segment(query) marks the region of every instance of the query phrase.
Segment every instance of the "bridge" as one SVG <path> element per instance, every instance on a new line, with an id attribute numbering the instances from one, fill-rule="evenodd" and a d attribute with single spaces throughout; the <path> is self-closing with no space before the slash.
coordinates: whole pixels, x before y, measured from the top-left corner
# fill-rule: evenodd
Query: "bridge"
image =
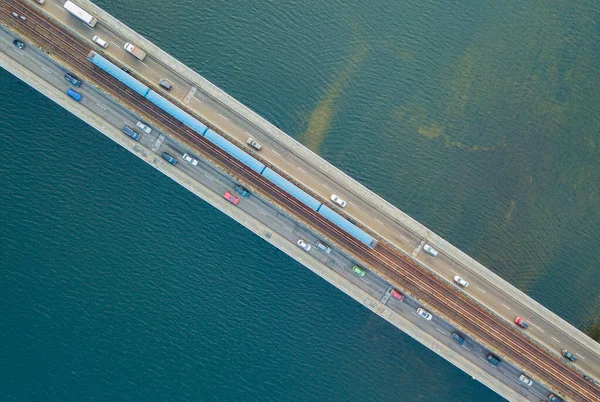
<path id="1" fill-rule="evenodd" d="M 1 58 L 3 67 L 81 118 L 124 147 L 273 244 L 388 321 L 511 401 L 557 398 L 580 401 L 600 400 L 600 347 L 588 337 L 376 195 L 305 148 L 161 50 L 88 1 L 76 1 L 98 21 L 90 27 L 64 9 L 64 1 L 48 0 L 43 4 L 22 0 L 1 0 L 2 43 L 6 45 Z M 61 76 L 67 70 L 82 80 L 82 103 L 74 102 L 63 93 L 70 86 Z M 124 122 L 135 128 L 135 120 L 148 121 L 154 130 L 135 141 L 120 132 Z M 249 199 L 242 199 L 234 206 L 222 198 L 222 192 L 241 184 L 253 194 Z M 148 54 L 141 61 L 122 49 L 125 42 L 136 44 Z M 344 209 L 329 200 L 332 193 L 342 195 L 348 203 Z M 314 245 L 308 253 L 295 245 L 299 236 Z M 516 316 L 524 317 L 531 324 L 527 331 L 513 323 Z M 458 287 L 452 280 L 456 274 L 470 281 L 469 287 Z M 262 145 L 260 152 L 246 145 L 248 137 L 256 138 Z M 496 368 L 486 358 L 490 352 L 499 357 L 503 364 Z M 187 164 L 181 157 L 184 152 L 201 161 L 198 165 Z M 416 312 L 421 307 L 433 315 L 432 321 L 423 320 Z M 174 166 L 160 158 L 164 151 L 179 160 Z M 560 353 L 565 349 L 574 353 L 578 362 L 567 361 Z M 314 246 L 320 240 L 334 249 L 328 254 Z M 96 34 L 108 43 L 107 49 L 91 41 Z M 174 85 L 170 91 L 157 84 L 165 77 Z M 466 340 L 461 346 L 450 336 L 457 331 Z M 518 380 L 522 373 L 535 382 L 531 387 Z M 26 45 L 22 50 L 11 45 L 16 38 Z M 422 247 L 430 244 L 438 253 L 427 254 Z M 354 265 L 362 267 L 363 276 L 355 275 Z M 389 297 L 394 289 L 406 298 Z"/>

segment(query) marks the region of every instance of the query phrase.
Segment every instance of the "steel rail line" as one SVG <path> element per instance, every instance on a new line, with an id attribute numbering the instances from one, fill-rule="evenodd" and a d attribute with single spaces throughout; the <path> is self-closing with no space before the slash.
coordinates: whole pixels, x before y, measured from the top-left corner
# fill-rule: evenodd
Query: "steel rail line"
<path id="1" fill-rule="evenodd" d="M 233 163 L 242 176 L 255 176 L 246 178 L 262 181 L 263 192 L 275 192 L 277 196 L 281 196 L 286 201 L 301 209 L 306 213 L 310 214 L 313 219 L 318 221 L 313 223 L 319 223 L 319 229 L 325 233 L 333 231 L 335 235 L 336 240 L 340 241 L 342 245 L 350 240 L 354 244 L 354 248 L 359 248 L 361 256 L 367 261 L 371 261 L 371 253 L 376 254 L 380 262 L 367 264 L 376 266 L 381 270 L 385 271 L 388 275 L 396 280 L 401 279 L 405 281 L 410 277 L 410 281 L 414 287 L 436 299 L 437 309 L 452 317 L 462 323 L 466 327 L 473 327 L 472 323 L 469 319 L 474 319 L 481 324 L 473 329 L 473 333 L 479 334 L 483 334 L 487 341 L 494 345 L 498 345 L 498 340 L 491 334 L 487 334 L 481 330 L 481 327 L 488 328 L 501 337 L 503 341 L 498 348 L 502 350 L 502 346 L 506 346 L 507 341 L 521 350 L 516 352 L 525 353 L 535 360 L 539 362 L 534 368 L 534 372 L 539 370 L 538 364 L 540 364 L 550 369 L 549 372 L 557 372 L 552 369 L 557 359 L 552 359 L 552 364 L 550 368 L 547 363 L 532 355 L 513 340 L 484 322 L 485 317 L 489 320 L 490 317 L 485 315 L 491 313 L 484 311 L 480 311 L 476 307 L 474 310 L 478 315 L 482 315 L 484 318 L 477 317 L 456 302 L 456 295 L 454 292 L 452 298 L 443 295 L 439 288 L 442 284 L 442 290 L 446 291 L 450 290 L 447 284 L 440 283 L 439 279 L 426 275 L 420 266 L 415 267 L 415 262 L 401 255 L 399 256 L 397 251 L 389 249 L 389 247 L 377 246 L 383 250 L 376 252 L 372 250 L 367 250 L 365 246 L 361 243 L 356 242 L 353 238 L 338 228 L 327 221 L 321 222 L 323 218 L 312 210 L 289 195 L 252 170 L 248 172 L 247 167 L 229 156 L 229 155 L 218 148 L 215 150 L 221 154 L 216 156 L 213 148 L 212 159 L 224 159 L 229 164 Z M 129 88 L 119 82 L 117 87 L 112 84 L 113 78 L 102 71 L 100 75 L 104 75 L 104 77 L 96 77 L 98 81 L 102 81 L 104 85 L 111 87 L 120 95 L 123 93 L 123 88 L 126 88 L 127 94 L 137 102 L 141 100 L 148 104 L 154 106 L 149 108 L 133 104 L 134 108 L 143 110 L 147 115 L 147 110 L 150 109 L 153 115 L 159 114 L 166 115 L 163 111 L 152 104 L 138 94 L 129 90 Z M 175 126 L 175 131 L 184 129 L 186 135 L 192 137 L 191 142 L 195 145 L 203 145 L 203 153 L 207 153 L 206 146 L 217 148 L 215 146 L 203 137 L 194 132 L 177 120 L 168 115 L 167 119 L 161 117 L 160 121 L 170 126 Z M 88 67 L 92 66 L 85 60 L 89 47 L 85 46 L 76 49 L 62 38 L 60 40 L 73 50 L 79 50 L 78 53 L 85 58 L 83 63 L 75 57 L 69 57 L 76 65 L 85 67 L 82 70 L 89 71 L 94 75 L 98 76 L 97 71 Z M 68 40 L 79 45 L 77 38 L 69 37 L 71 35 L 66 35 L 62 29 L 56 29 L 51 21 L 43 21 L 49 25 L 60 35 L 67 36 Z M 295 215 L 298 215 L 298 211 L 295 211 L 290 205 L 283 204 L 283 206 Z M 446 313 L 447 307 L 444 303 L 454 305 L 456 311 L 450 310 L 450 314 Z M 578 386 L 571 379 L 565 377 L 566 382 Z M 397 270 L 392 270 L 385 266 L 386 263 L 394 266 Z M 470 317 L 463 317 L 456 313 L 461 310 L 463 314 L 468 314 Z M 420 278 L 410 272 L 415 269 L 420 274 Z M 398 271 L 399 267 L 405 272 L 403 276 Z M 526 343 L 531 341 L 522 336 L 523 339 Z M 460 294 L 460 298 L 467 299 L 464 295 Z M 424 281 L 426 286 L 422 283 L 418 283 L 415 281 Z M 200 139 L 205 144 L 198 144 Z M 273 194 L 269 194 L 270 198 L 274 198 Z M 510 327 L 508 327 L 509 331 L 515 331 Z M 465 318 L 467 321 L 467 325 L 464 324 Z M 436 285 L 439 289 L 433 289 Z M 505 323 L 502 319 L 502 323 L 506 327 Z M 53 34 L 49 29 L 48 33 Z M 225 164 L 221 160 L 220 164 Z"/>

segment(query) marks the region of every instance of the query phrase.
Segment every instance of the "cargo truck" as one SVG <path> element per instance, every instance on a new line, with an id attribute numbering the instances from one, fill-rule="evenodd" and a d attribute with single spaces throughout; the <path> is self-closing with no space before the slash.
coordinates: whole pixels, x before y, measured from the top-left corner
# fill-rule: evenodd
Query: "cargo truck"
<path id="1" fill-rule="evenodd" d="M 124 48 L 124 49 L 138 59 L 138 60 L 143 61 L 146 56 L 146 53 L 138 47 L 137 47 L 132 44 L 128 42 L 129 43 L 125 43 Z"/>

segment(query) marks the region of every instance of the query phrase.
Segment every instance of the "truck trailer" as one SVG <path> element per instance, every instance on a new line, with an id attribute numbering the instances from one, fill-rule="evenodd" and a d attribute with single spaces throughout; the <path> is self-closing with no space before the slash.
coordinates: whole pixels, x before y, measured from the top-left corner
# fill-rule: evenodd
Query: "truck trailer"
<path id="1" fill-rule="evenodd" d="M 138 60 L 143 61 L 146 56 L 146 53 L 138 47 L 137 47 L 132 44 L 128 42 L 129 43 L 125 43 L 124 48 L 124 49 L 138 59 Z"/>

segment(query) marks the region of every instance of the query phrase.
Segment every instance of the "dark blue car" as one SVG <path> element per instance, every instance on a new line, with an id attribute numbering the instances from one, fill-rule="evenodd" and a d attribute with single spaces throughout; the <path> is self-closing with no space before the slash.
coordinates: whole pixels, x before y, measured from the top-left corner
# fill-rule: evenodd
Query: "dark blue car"
<path id="1" fill-rule="evenodd" d="M 125 125 L 122 130 L 125 134 L 131 138 L 136 141 L 142 136 L 131 128 L 132 127 Z"/>
<path id="2" fill-rule="evenodd" d="M 166 152 L 163 152 L 162 155 L 161 155 L 164 160 L 173 165 L 174 165 L 177 163 L 177 159 L 173 157 Z"/>
<path id="3" fill-rule="evenodd" d="M 71 88 L 70 87 L 67 91 L 67 94 L 73 99 L 78 102 L 80 102 L 83 96 Z"/>
<path id="4" fill-rule="evenodd" d="M 465 340 L 463 336 L 462 336 L 457 332 L 452 332 L 452 336 L 455 341 L 461 345 L 461 346 L 465 344 L 466 341 Z"/>

